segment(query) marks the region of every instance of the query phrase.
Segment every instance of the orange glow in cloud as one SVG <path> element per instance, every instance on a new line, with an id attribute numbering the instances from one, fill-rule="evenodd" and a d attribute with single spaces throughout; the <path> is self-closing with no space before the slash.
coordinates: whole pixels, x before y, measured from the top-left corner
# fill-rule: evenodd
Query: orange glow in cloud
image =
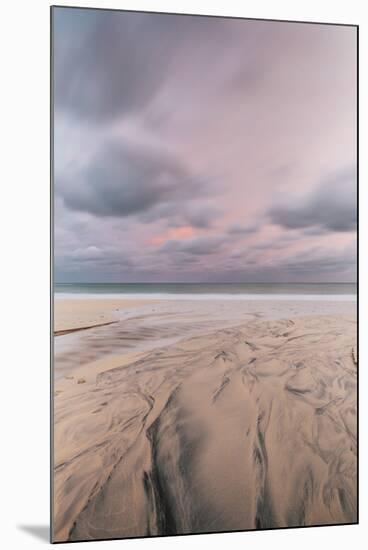
<path id="1" fill-rule="evenodd" d="M 148 243 L 157 246 L 162 245 L 166 241 L 171 239 L 182 240 L 189 238 L 193 236 L 194 232 L 193 228 L 190 226 L 184 226 L 176 228 L 170 229 L 167 233 L 153 237 Z"/>

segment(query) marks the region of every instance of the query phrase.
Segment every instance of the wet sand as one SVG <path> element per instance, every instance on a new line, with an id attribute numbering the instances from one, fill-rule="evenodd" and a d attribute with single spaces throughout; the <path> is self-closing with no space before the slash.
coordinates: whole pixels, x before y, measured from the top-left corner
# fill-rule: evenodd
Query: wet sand
<path id="1" fill-rule="evenodd" d="M 204 532 L 356 522 L 356 304 L 275 302 L 233 303 L 138 304 L 123 312 L 115 324 L 57 338 L 61 343 L 55 358 L 55 369 L 63 373 L 55 382 L 55 433 L 54 540 L 59 541 Z"/>
<path id="2" fill-rule="evenodd" d="M 91 328 L 95 326 L 101 326 L 109 324 L 115 321 L 118 317 L 119 311 L 127 307 L 132 307 L 147 304 L 155 301 L 143 300 L 101 299 L 84 299 L 73 298 L 69 299 L 55 299 L 54 304 L 54 334 L 57 335 L 65 334 L 79 330 L 83 330 Z"/>

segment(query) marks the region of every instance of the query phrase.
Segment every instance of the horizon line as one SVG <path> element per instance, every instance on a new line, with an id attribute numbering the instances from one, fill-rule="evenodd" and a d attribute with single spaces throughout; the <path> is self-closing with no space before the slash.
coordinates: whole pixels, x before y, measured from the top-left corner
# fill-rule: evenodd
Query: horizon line
<path id="1" fill-rule="evenodd" d="M 209 282 L 203 281 L 195 282 L 173 281 L 165 281 L 161 282 L 157 281 L 146 281 L 128 282 L 118 281 L 96 282 L 79 281 L 67 282 L 62 282 L 54 281 L 54 284 L 66 285 L 81 284 L 102 284 L 100 285 L 107 284 L 193 284 L 191 285 L 200 284 L 214 285 L 223 284 L 276 284 L 321 284 L 357 284 L 358 281 L 341 281 L 335 282 L 331 281 L 295 282 L 286 281 L 278 282 L 274 281 L 268 282 L 258 282 L 254 281 L 248 282 L 243 281 L 231 282 L 226 281 L 220 282 Z"/>

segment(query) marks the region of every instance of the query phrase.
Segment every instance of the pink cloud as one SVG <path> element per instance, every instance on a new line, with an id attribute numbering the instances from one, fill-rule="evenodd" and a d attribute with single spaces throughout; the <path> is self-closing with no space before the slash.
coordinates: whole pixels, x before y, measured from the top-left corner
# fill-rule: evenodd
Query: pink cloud
<path id="1" fill-rule="evenodd" d="M 168 240 L 174 239 L 177 240 L 184 240 L 194 236 L 194 231 L 193 227 L 189 226 L 181 226 L 183 227 L 173 228 L 169 230 L 165 233 L 160 235 L 154 236 L 153 238 L 149 239 L 148 244 L 156 246 L 160 246 Z"/>

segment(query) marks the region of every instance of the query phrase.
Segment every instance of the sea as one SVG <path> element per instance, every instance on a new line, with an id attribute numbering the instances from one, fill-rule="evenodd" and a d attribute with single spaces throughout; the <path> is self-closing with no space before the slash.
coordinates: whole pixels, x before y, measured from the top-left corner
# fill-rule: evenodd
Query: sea
<path id="1" fill-rule="evenodd" d="M 357 283 L 54 283 L 54 290 L 55 299 L 66 298 L 108 298 L 133 299 L 152 298 L 169 300 L 170 299 L 216 299 L 273 300 L 297 300 L 356 301 L 357 297 Z"/>

